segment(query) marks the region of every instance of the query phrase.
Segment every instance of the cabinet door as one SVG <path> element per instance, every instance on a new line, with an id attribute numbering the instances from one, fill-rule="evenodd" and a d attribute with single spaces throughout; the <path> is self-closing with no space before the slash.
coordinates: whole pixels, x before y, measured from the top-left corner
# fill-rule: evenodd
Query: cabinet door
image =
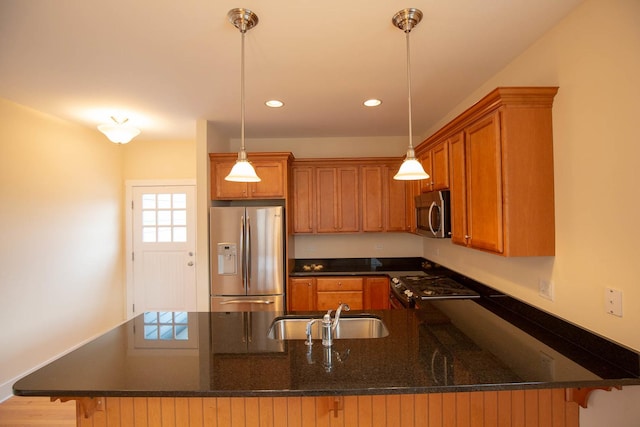
<path id="1" fill-rule="evenodd" d="M 335 310 L 342 303 L 349 305 L 351 310 L 363 310 L 363 291 L 345 291 L 323 292 L 318 291 L 317 294 L 317 299 L 316 304 L 317 310 L 325 311 L 331 309 Z"/>
<path id="2" fill-rule="evenodd" d="M 316 231 L 319 233 L 332 233 L 336 232 L 338 228 L 337 219 L 338 215 L 337 196 L 338 189 L 337 178 L 337 172 L 336 168 L 328 167 L 318 167 L 316 170 Z"/>
<path id="3" fill-rule="evenodd" d="M 422 154 L 421 153 L 419 160 L 425 171 L 429 176 L 429 178 L 423 180 L 419 180 L 418 183 L 421 193 L 428 192 L 432 190 L 433 171 L 432 168 L 432 151 L 428 151 Z"/>
<path id="4" fill-rule="evenodd" d="M 257 161 L 252 163 L 256 171 L 256 174 L 261 178 L 260 182 L 248 184 L 250 192 L 249 197 L 254 198 L 285 198 L 285 185 L 286 163 L 279 161 Z"/>
<path id="5" fill-rule="evenodd" d="M 314 212 L 314 171 L 313 167 L 302 166 L 293 168 L 293 233 L 311 233 L 315 231 Z"/>
<path id="6" fill-rule="evenodd" d="M 248 188 L 247 183 L 226 181 L 224 179 L 229 173 L 235 163 L 235 160 L 231 161 L 217 161 L 212 164 L 212 193 L 213 199 L 231 199 L 248 198 Z"/>
<path id="7" fill-rule="evenodd" d="M 339 185 L 339 193 L 338 226 L 340 232 L 356 232 L 360 230 L 360 200 L 358 168 L 354 167 L 343 167 L 338 169 Z"/>
<path id="8" fill-rule="evenodd" d="M 451 189 L 450 194 L 451 220 L 451 241 L 456 244 L 463 245 L 467 245 L 467 198 L 465 151 L 465 145 L 464 134 L 460 134 L 458 138 L 455 138 L 450 141 L 451 156 L 450 160 L 451 180 L 450 185 Z"/>
<path id="9" fill-rule="evenodd" d="M 432 173 L 431 178 L 431 190 L 439 190 L 448 189 L 450 185 L 449 180 L 449 149 L 450 139 L 439 144 L 431 150 Z"/>
<path id="10" fill-rule="evenodd" d="M 387 194 L 385 206 L 386 206 L 386 231 L 409 231 L 410 218 L 408 216 L 408 207 L 407 203 L 409 182 L 398 180 L 394 180 L 393 177 L 401 165 L 397 164 L 386 167 L 386 174 Z"/>
<path id="11" fill-rule="evenodd" d="M 316 232 L 321 233 L 352 232 L 359 231 L 360 226 L 358 173 L 357 167 L 316 167 Z"/>
<path id="12" fill-rule="evenodd" d="M 289 310 L 294 311 L 311 311 L 316 310 L 315 303 L 315 296 L 316 292 L 315 287 L 315 278 L 289 278 L 289 291 L 288 295 L 289 305 Z"/>
<path id="13" fill-rule="evenodd" d="M 384 194 L 386 179 L 385 166 L 381 165 L 376 165 L 372 166 L 363 166 L 360 171 L 362 180 L 362 231 L 367 231 L 380 232 L 385 230 L 384 206 L 389 204 Z"/>
<path id="14" fill-rule="evenodd" d="M 389 279 L 386 277 L 369 277 L 365 278 L 363 294 L 363 308 L 366 310 L 370 310 L 389 309 Z"/>
<path id="15" fill-rule="evenodd" d="M 348 304 L 352 310 L 360 310 L 363 306 L 363 277 L 323 277 L 316 279 L 317 294 L 316 305 L 317 310 L 323 310 L 336 309 L 340 303 L 344 303 Z"/>
<path id="16" fill-rule="evenodd" d="M 466 150 L 467 196 L 467 224 L 469 239 L 469 246 L 498 253 L 503 253 L 502 184 L 500 134 L 500 122 L 499 113 L 494 113 L 465 130 Z"/>

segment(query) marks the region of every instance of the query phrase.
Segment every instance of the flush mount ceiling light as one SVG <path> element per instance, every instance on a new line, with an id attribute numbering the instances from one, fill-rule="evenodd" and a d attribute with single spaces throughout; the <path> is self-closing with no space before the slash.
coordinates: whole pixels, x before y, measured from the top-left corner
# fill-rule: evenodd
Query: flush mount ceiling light
<path id="1" fill-rule="evenodd" d="M 421 20 L 423 15 L 420 10 L 413 8 L 407 8 L 398 12 L 393 16 L 392 21 L 394 25 L 405 32 L 406 38 L 407 62 L 407 77 L 409 124 L 409 146 L 407 150 L 406 156 L 398 172 L 393 178 L 397 180 L 420 180 L 429 178 L 429 176 L 424 170 L 419 161 L 415 158 L 415 154 L 412 141 L 411 82 L 410 55 L 410 46 L 409 35 L 411 31 Z"/>
<path id="2" fill-rule="evenodd" d="M 375 107 L 381 105 L 382 101 L 378 99 L 369 99 L 365 101 L 364 100 L 363 104 L 368 107 Z"/>
<path id="3" fill-rule="evenodd" d="M 226 181 L 243 182 L 257 182 L 262 181 L 257 175 L 252 165 L 249 163 L 245 149 L 245 134 L 244 130 L 245 112 L 244 75 L 244 57 L 245 33 L 258 24 L 258 16 L 249 10 L 242 8 L 236 8 L 229 11 L 227 15 L 229 20 L 241 32 L 241 148 L 238 154 L 238 158 L 230 172 L 225 178 Z"/>
<path id="4" fill-rule="evenodd" d="M 269 100 L 265 102 L 265 105 L 272 108 L 279 108 L 283 106 L 285 104 L 281 101 L 277 100 Z"/>
<path id="5" fill-rule="evenodd" d="M 131 141 L 135 137 L 140 134 L 140 130 L 132 126 L 125 124 L 128 122 L 128 118 L 122 119 L 117 119 L 112 116 L 111 118 L 113 123 L 102 124 L 97 127 L 99 131 L 106 135 L 109 140 L 115 143 L 121 144 L 125 144 Z"/>

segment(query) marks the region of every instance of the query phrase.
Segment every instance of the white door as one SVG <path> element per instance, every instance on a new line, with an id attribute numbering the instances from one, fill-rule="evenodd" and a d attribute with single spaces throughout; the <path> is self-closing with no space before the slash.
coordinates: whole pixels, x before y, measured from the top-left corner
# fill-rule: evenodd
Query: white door
<path id="1" fill-rule="evenodd" d="M 132 247 L 131 262 L 133 286 L 133 304 L 130 308 L 134 315 L 147 311 L 196 311 L 196 289 L 195 256 L 196 240 L 195 187 L 191 185 L 177 186 L 133 186 L 131 190 L 132 202 Z"/>

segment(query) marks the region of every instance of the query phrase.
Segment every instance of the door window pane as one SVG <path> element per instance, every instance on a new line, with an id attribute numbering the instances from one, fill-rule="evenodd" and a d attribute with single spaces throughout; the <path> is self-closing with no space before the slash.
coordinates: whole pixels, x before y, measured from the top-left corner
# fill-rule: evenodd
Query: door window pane
<path id="1" fill-rule="evenodd" d="M 157 194 L 157 197 L 158 209 L 167 209 L 171 208 L 171 194 Z"/>
<path id="2" fill-rule="evenodd" d="M 186 193 L 176 193 L 174 194 L 173 195 L 173 206 L 171 206 L 175 209 L 186 209 Z"/>
<path id="3" fill-rule="evenodd" d="M 152 243 L 156 242 L 156 228 L 154 227 L 143 227 L 142 234 L 142 241 L 146 243 Z"/>
<path id="4" fill-rule="evenodd" d="M 179 226 L 183 226 L 186 225 L 186 210 L 176 210 L 174 211 L 173 212 L 173 225 Z"/>
<path id="5" fill-rule="evenodd" d="M 157 241 L 160 242 L 170 242 L 172 241 L 171 230 L 172 232 L 171 227 L 158 227 L 157 232 Z"/>
<path id="6" fill-rule="evenodd" d="M 174 227 L 173 232 L 173 241 L 176 242 L 186 242 L 187 240 L 187 236 L 186 227 Z"/>
<path id="7" fill-rule="evenodd" d="M 172 222 L 171 217 L 171 211 L 167 210 L 158 210 L 157 213 L 158 221 L 158 225 L 164 226 L 167 225 L 171 225 Z"/>
<path id="8" fill-rule="evenodd" d="M 142 209 L 155 209 L 156 207 L 156 195 L 154 194 L 143 194 L 142 197 Z"/>
<path id="9" fill-rule="evenodd" d="M 155 211 L 151 210 L 152 211 L 143 211 L 142 214 L 142 224 L 145 226 L 152 226 L 156 225 L 156 215 Z"/>
<path id="10" fill-rule="evenodd" d="M 162 193 L 158 194 L 142 194 L 142 220 L 143 232 L 142 239 L 144 243 L 173 242 L 178 242 L 183 243 L 187 241 L 187 213 L 186 209 L 187 197 L 186 193 Z"/>

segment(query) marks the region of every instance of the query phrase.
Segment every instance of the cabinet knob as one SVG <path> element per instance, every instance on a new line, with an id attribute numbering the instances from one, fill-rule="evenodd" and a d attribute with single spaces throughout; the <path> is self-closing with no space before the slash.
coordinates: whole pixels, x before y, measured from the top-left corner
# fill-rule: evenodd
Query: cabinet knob
<path id="1" fill-rule="evenodd" d="M 468 240 L 469 239 L 472 237 L 469 235 L 465 235 L 464 238 Z"/>

